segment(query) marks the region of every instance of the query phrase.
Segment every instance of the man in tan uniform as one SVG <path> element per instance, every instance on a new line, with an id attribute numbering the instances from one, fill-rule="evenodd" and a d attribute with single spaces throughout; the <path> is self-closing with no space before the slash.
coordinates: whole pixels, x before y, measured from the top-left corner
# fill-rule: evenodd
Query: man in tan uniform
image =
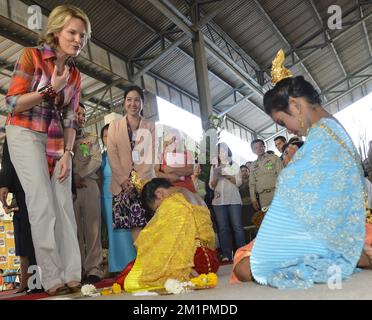
<path id="1" fill-rule="evenodd" d="M 278 156 L 271 154 L 265 153 L 265 145 L 264 141 L 260 139 L 255 139 L 251 144 L 252 151 L 258 156 L 257 160 L 253 162 L 250 168 L 249 186 L 250 190 L 250 195 L 253 207 L 256 211 L 263 207 L 268 207 L 270 204 L 274 195 L 276 182 L 279 173 L 283 167 L 282 161 Z M 258 193 L 260 205 L 258 203 L 256 197 L 256 193 Z"/>
<path id="2" fill-rule="evenodd" d="M 75 154 L 73 161 L 73 171 L 77 194 L 74 204 L 75 215 L 77 224 L 79 245 L 81 254 L 84 283 L 94 283 L 99 281 L 103 278 L 102 263 L 101 222 L 101 214 L 100 193 L 97 182 L 98 177 L 96 173 L 100 167 L 102 160 L 100 147 L 97 138 L 84 132 L 85 120 L 85 106 L 80 103 L 77 115 L 78 115 L 79 130 L 78 130 L 73 150 Z"/>

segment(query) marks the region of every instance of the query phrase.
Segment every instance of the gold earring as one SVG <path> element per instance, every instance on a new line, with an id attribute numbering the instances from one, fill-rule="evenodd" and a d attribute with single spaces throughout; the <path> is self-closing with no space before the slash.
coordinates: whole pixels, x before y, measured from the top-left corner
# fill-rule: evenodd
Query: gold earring
<path id="1" fill-rule="evenodd" d="M 299 118 L 300 128 L 304 128 L 304 122 L 302 117 Z"/>
<path id="2" fill-rule="evenodd" d="M 300 104 L 299 109 L 299 124 L 301 129 L 304 128 L 304 122 L 302 116 L 302 107 Z"/>

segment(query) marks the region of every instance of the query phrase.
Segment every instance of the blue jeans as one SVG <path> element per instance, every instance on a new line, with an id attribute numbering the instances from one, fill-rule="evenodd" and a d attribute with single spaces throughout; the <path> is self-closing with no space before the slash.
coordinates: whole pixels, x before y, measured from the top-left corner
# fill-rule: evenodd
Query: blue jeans
<path id="1" fill-rule="evenodd" d="M 242 207 L 239 203 L 234 205 L 227 205 L 213 206 L 217 222 L 220 245 L 222 252 L 222 256 L 232 260 L 232 250 L 233 252 L 232 244 L 230 240 L 231 237 L 230 222 L 232 227 L 235 241 L 235 245 L 239 248 L 245 245 L 245 237 L 242 220 Z"/>

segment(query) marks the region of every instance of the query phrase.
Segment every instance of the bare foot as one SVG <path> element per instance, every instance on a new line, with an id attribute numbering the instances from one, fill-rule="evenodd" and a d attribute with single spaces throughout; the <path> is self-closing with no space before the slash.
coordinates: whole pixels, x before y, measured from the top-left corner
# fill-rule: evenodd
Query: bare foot
<path id="1" fill-rule="evenodd" d="M 372 246 L 370 245 L 364 245 L 364 247 L 360 258 L 357 266 L 361 268 L 372 269 Z"/>
<path id="2" fill-rule="evenodd" d="M 244 282 L 252 281 L 252 275 L 250 269 L 250 257 L 244 257 L 241 261 L 237 263 L 233 271 L 235 275 L 239 281 Z"/>
<path id="3" fill-rule="evenodd" d="M 82 286 L 80 285 L 82 284 L 78 281 L 71 281 L 66 284 L 69 288 L 74 287 Z"/>

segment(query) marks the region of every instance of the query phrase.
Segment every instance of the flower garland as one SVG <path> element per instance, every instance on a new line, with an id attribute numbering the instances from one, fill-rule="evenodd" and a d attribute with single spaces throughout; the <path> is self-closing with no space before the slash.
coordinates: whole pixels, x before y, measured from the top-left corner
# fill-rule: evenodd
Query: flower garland
<path id="1" fill-rule="evenodd" d="M 91 284 L 87 284 L 81 287 L 81 294 L 84 296 L 94 297 L 97 296 L 101 296 L 99 295 L 105 296 L 113 294 L 118 294 L 122 292 L 121 287 L 119 284 L 115 283 L 111 286 L 113 287 L 103 288 L 100 293 L 95 286 Z"/>
<path id="2" fill-rule="evenodd" d="M 91 284 L 86 284 L 81 287 L 81 294 L 84 296 L 94 297 L 95 296 L 99 296 L 100 294 L 97 290 L 95 286 Z"/>
<path id="3" fill-rule="evenodd" d="M 192 278 L 188 281 L 182 282 L 175 279 L 169 279 L 165 282 L 164 287 L 167 293 L 174 294 L 178 294 L 190 292 L 196 289 L 204 289 L 216 287 L 218 282 L 218 277 L 215 273 L 211 273 L 205 274 L 201 274 L 197 277 Z M 87 284 L 81 287 L 81 294 L 86 297 L 105 296 L 113 294 L 118 294 L 122 292 L 121 286 L 115 282 L 112 287 L 104 288 L 99 292 L 95 286 L 91 284 Z"/>
<path id="4" fill-rule="evenodd" d="M 218 282 L 218 277 L 215 273 L 211 273 L 205 274 L 201 274 L 197 277 L 192 278 L 187 282 L 182 282 L 175 279 L 169 279 L 165 282 L 164 287 L 168 293 L 173 294 L 179 294 L 189 292 L 195 289 L 204 289 L 216 287 Z"/>
<path id="5" fill-rule="evenodd" d="M 207 274 L 201 274 L 197 277 L 191 279 L 190 282 L 193 283 L 196 289 L 211 288 L 216 287 L 218 283 L 218 276 L 214 273 L 211 272 Z"/>
<path id="6" fill-rule="evenodd" d="M 165 282 L 164 287 L 167 292 L 168 293 L 175 294 L 179 294 L 188 292 L 192 291 L 192 290 L 194 286 L 192 282 L 182 282 L 175 279 L 170 278 Z"/>

